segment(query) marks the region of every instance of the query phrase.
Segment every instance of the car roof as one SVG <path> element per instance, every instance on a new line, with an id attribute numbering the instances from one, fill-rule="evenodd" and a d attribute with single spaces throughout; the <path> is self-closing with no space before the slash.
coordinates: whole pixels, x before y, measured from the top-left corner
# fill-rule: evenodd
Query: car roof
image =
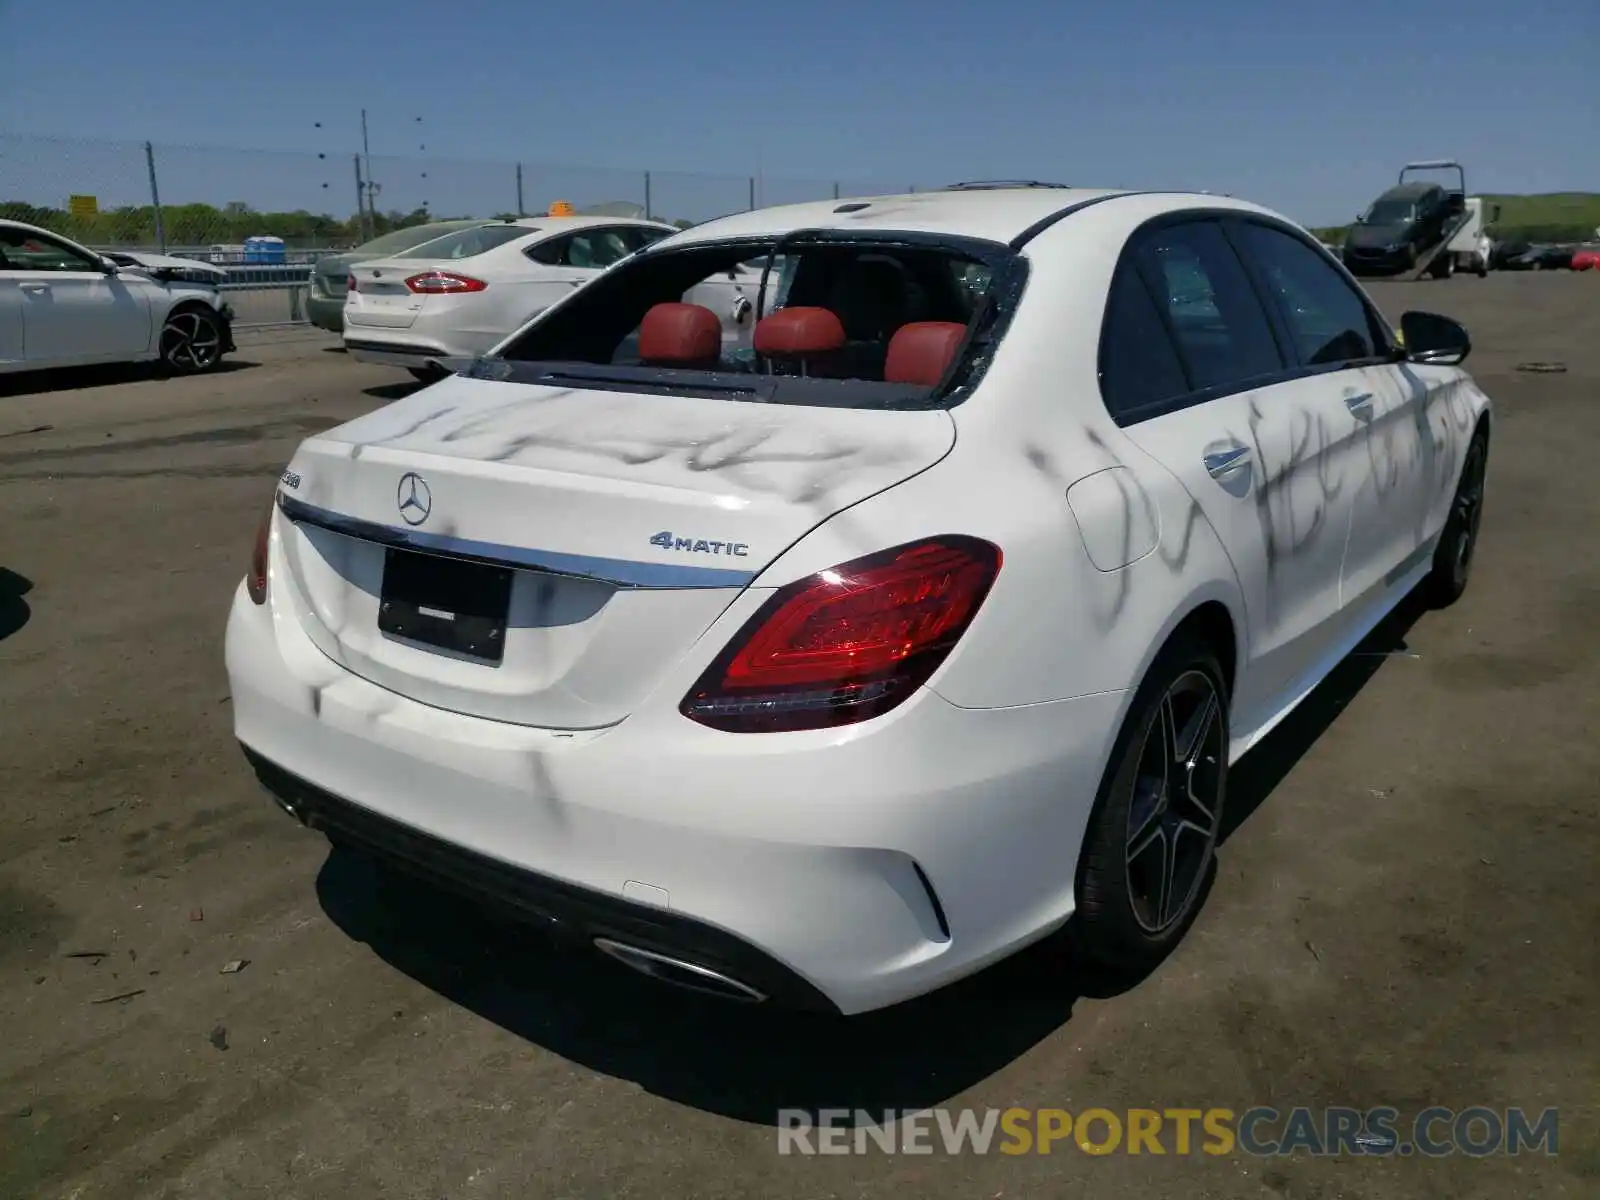
<path id="1" fill-rule="evenodd" d="M 654 228 L 676 228 L 666 223 L 653 219 L 588 215 L 559 216 L 520 217 L 507 223 L 521 226 L 531 229 L 547 229 L 553 232 L 568 232 L 586 227 L 632 225 Z M 487 222 L 492 225 L 498 222 Z"/>
<path id="2" fill-rule="evenodd" d="M 56 234 L 46 228 L 7 218 L 0 218 L 0 226 L 23 230 L 33 233 L 45 234 L 56 237 L 67 238 L 62 234 Z"/>
<path id="3" fill-rule="evenodd" d="M 1137 192 L 1112 189 L 1020 187 L 988 187 L 823 200 L 754 210 L 711 220 L 658 244 L 662 250 L 706 242 L 777 236 L 801 229 L 916 233 L 982 239 L 1003 244 L 1010 243 L 1040 223 L 1077 207 L 1123 197 L 1163 198 L 1163 211 L 1221 207 L 1278 215 L 1245 202 L 1205 192 Z"/>

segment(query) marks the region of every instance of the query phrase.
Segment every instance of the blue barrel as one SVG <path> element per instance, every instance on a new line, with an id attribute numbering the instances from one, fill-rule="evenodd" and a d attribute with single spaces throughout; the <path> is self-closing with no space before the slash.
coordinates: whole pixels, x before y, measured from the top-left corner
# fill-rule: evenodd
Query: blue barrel
<path id="1" fill-rule="evenodd" d="M 281 237 L 271 236 L 254 236 L 245 238 L 244 247 L 244 258 L 247 263 L 282 263 L 286 261 L 285 243 Z"/>

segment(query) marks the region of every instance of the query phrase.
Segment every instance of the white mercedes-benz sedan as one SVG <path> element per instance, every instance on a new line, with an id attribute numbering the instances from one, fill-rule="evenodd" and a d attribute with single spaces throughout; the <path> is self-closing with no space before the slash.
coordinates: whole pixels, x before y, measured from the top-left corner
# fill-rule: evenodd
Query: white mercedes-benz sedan
<path id="1" fill-rule="evenodd" d="M 98 253 L 50 231 L 20 222 L 0 219 L 0 374 L 77 366 L 154 361 L 173 374 L 197 374 L 215 369 L 224 355 L 234 349 L 231 308 L 223 300 L 220 286 L 227 274 L 209 264 L 143 252 Z"/>
<path id="2" fill-rule="evenodd" d="M 226 651 L 238 740 L 281 806 L 332 837 L 493 901 L 655 977 L 732 997 L 860 1013 L 938 988 L 1069 924 L 1078 953 L 1119 970 L 1149 970 L 1190 927 L 1214 864 L 1230 766 L 1284 718 L 1381 617 L 1418 586 L 1440 605 L 1461 594 L 1474 556 L 1491 428 L 1489 402 L 1463 369 L 1468 334 L 1446 317 L 1406 313 L 1402 343 L 1345 269 L 1302 229 L 1257 205 L 1210 195 L 1027 187 L 961 189 L 800 205 L 729 216 L 652 244 L 565 298 L 459 374 L 303 443 L 280 480 L 229 616 Z M 765 262 L 749 338 L 724 338 L 718 314 L 681 297 L 748 262 Z"/>

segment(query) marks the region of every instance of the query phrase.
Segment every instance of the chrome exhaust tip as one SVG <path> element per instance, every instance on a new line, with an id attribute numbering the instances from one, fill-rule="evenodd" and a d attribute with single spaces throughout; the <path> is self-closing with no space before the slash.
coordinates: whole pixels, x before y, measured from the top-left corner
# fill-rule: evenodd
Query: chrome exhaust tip
<path id="1" fill-rule="evenodd" d="M 766 995 L 754 987 L 707 967 L 659 953 L 620 943 L 608 938 L 594 938 L 594 947 L 631 969 L 672 986 L 746 1003 L 760 1003 L 767 999 Z"/>

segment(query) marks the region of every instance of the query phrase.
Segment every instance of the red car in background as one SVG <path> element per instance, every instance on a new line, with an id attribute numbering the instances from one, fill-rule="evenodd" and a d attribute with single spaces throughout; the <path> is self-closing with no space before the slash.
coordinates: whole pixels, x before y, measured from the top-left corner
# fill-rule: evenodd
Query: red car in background
<path id="1" fill-rule="evenodd" d="M 1581 246 L 1574 251 L 1570 264 L 1571 270 L 1578 271 L 1593 269 L 1600 271 L 1600 246 Z"/>

